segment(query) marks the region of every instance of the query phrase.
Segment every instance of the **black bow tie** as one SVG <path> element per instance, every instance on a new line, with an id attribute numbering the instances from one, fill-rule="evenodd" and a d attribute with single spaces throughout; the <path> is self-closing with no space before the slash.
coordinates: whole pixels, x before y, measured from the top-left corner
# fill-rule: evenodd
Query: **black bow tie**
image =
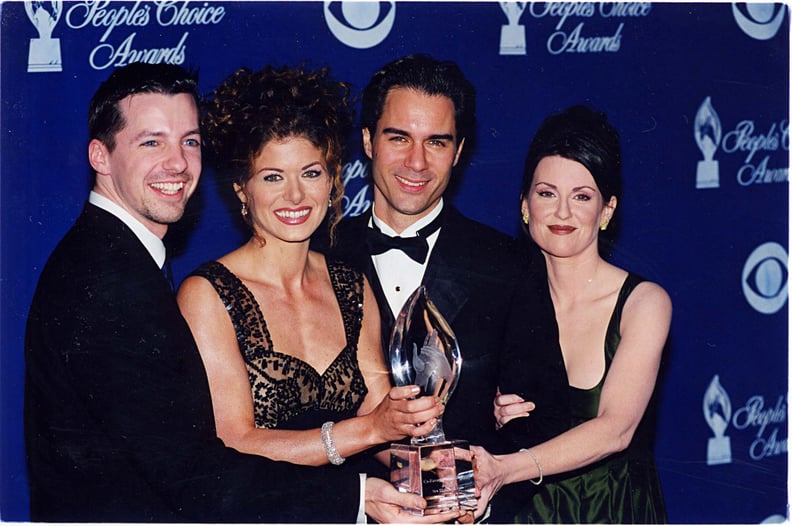
<path id="1" fill-rule="evenodd" d="M 416 236 L 412 237 L 393 237 L 383 233 L 374 225 L 367 229 L 366 240 L 371 255 L 376 255 L 384 253 L 392 249 L 397 249 L 402 251 L 409 257 L 422 265 L 426 260 L 429 248 L 426 238 L 440 228 L 440 215 L 433 222 L 420 230 Z"/>

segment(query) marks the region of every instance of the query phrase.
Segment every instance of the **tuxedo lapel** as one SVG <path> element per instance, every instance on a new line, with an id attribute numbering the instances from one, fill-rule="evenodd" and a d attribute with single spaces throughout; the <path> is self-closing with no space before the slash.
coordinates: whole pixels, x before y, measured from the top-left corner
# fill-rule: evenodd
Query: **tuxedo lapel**
<path id="1" fill-rule="evenodd" d="M 105 210 L 90 203 L 87 203 L 81 216 L 75 225 L 97 233 L 95 235 L 105 236 L 104 242 L 111 246 L 124 255 L 125 268 L 134 268 L 135 278 L 149 284 L 157 283 L 156 290 L 158 294 L 166 291 L 163 295 L 169 297 L 173 297 L 174 287 L 172 280 L 162 269 L 158 268 L 153 258 L 140 240 L 129 227 L 118 218 Z M 150 295 L 155 292 L 149 286 L 143 294 Z M 165 288 L 158 286 L 161 284 L 166 284 Z"/>
<path id="2" fill-rule="evenodd" d="M 381 283 L 373 264 L 372 257 L 366 254 L 366 262 L 364 271 L 369 280 L 370 285 L 378 304 L 380 312 L 383 348 L 387 355 L 390 343 L 390 335 L 395 322 L 395 318 L 390 308 Z"/>
<path id="3" fill-rule="evenodd" d="M 467 266 L 466 261 L 458 249 L 460 243 L 465 242 L 459 234 L 458 212 L 448 205 L 443 212 L 445 216 L 435 247 L 432 251 L 422 283 L 426 287 L 429 297 L 439 310 L 445 319 L 451 324 L 469 299 L 470 293 L 464 279 L 464 271 Z"/>

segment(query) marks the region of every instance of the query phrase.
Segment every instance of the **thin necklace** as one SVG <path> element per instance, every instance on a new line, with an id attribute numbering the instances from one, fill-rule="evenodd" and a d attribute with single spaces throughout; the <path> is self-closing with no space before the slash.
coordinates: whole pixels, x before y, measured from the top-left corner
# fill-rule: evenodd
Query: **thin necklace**
<path id="1" fill-rule="evenodd" d="M 587 283 L 589 283 L 589 284 L 594 282 L 598 272 L 600 266 L 600 262 L 598 259 L 595 270 L 591 277 L 587 279 Z"/>

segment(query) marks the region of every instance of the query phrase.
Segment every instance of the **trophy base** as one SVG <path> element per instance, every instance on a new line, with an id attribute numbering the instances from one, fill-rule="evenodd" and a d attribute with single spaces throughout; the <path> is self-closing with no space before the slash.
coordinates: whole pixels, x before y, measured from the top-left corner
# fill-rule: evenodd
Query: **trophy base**
<path id="1" fill-rule="evenodd" d="M 430 515 L 457 510 L 474 510 L 476 506 L 475 491 L 472 462 L 455 453 L 455 449 L 462 450 L 469 450 L 469 443 L 463 439 L 423 445 L 391 444 L 391 482 L 400 492 L 417 494 L 426 500 L 427 506 L 424 510 L 404 508 L 410 513 L 417 515 Z"/>
<path id="2" fill-rule="evenodd" d="M 60 42 L 58 38 L 51 38 L 47 39 L 35 38 L 30 40 L 28 67 L 28 72 L 62 72 L 62 64 Z"/>
<path id="3" fill-rule="evenodd" d="M 501 27 L 500 50 L 500 55 L 526 55 L 526 47 L 525 26 L 521 25 L 505 25 Z"/>
<path id="4" fill-rule="evenodd" d="M 719 188 L 719 167 L 717 161 L 711 161 L 706 160 L 702 161 L 699 161 L 697 166 L 696 189 Z"/>
<path id="5" fill-rule="evenodd" d="M 715 437 L 709 439 L 707 450 L 707 465 L 717 465 L 731 463 L 732 461 L 730 439 L 729 437 Z"/>

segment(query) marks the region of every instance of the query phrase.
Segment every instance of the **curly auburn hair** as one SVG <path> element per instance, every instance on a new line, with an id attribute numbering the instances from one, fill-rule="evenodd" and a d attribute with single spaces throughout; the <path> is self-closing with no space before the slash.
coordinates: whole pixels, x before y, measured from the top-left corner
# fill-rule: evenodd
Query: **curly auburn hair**
<path id="1" fill-rule="evenodd" d="M 266 66 L 262 71 L 254 72 L 247 68 L 241 68 L 226 78 L 203 103 L 202 128 L 205 160 L 213 167 L 223 182 L 233 182 L 242 187 L 252 176 L 253 163 L 268 141 L 296 137 L 305 138 L 322 151 L 331 177 L 331 204 L 328 221 L 331 243 L 334 238 L 335 229 L 343 214 L 341 204 L 344 191 L 342 172 L 345 139 L 350 131 L 353 118 L 349 84 L 331 79 L 327 67 L 307 72 L 302 66 L 294 68 Z"/>

